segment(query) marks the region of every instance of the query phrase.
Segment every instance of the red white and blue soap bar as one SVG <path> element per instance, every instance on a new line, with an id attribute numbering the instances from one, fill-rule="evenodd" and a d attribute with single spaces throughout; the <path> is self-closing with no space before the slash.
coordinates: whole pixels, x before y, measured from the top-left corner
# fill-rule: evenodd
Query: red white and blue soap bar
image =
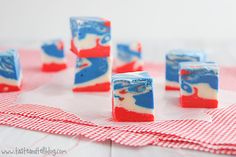
<path id="1" fill-rule="evenodd" d="M 126 122 L 124 121 L 131 122 L 141 122 L 154 121 L 154 103 L 153 84 L 153 80 L 149 75 L 147 72 L 136 72 L 117 74 L 112 76 L 112 85 L 113 91 L 112 96 L 113 94 L 112 102 L 113 118 L 115 121 Z"/>
<path id="2" fill-rule="evenodd" d="M 22 83 L 22 72 L 20 64 L 19 56 L 17 51 L 13 49 L 11 49 L 9 50 L 0 52 L 0 92 L 7 92 L 16 91 L 20 90 Z"/>
<path id="3" fill-rule="evenodd" d="M 62 41 L 60 40 L 52 40 L 52 41 L 45 43 L 41 46 L 42 52 L 41 51 L 42 65 L 42 71 L 50 72 L 63 70 L 64 69 L 67 67 L 66 62 L 64 51 L 64 45 Z"/>
<path id="4" fill-rule="evenodd" d="M 70 20 L 71 30 L 72 34 L 71 47 L 71 51 L 77 55 L 79 57 L 91 58 L 102 57 L 106 57 L 110 56 L 110 50 L 111 30 L 111 26 L 110 21 L 102 18 L 94 17 L 71 17 Z"/>
<path id="5" fill-rule="evenodd" d="M 103 92 L 108 91 L 110 90 L 111 76 L 111 62 L 110 57 L 98 58 L 79 58 L 78 56 L 76 63 L 74 86 L 73 91 L 76 92 Z"/>
<path id="6" fill-rule="evenodd" d="M 179 63 L 184 62 L 196 62 L 198 61 L 203 62 L 206 60 L 206 56 L 205 53 L 198 51 L 193 51 L 178 49 L 174 50 L 172 50 L 167 53 L 166 56 L 166 87 L 165 85 L 166 90 L 179 90 Z"/>
<path id="7" fill-rule="evenodd" d="M 213 62 L 204 62 L 206 63 L 198 62 L 187 62 L 185 63 L 181 63 L 180 66 L 180 94 L 181 92 L 180 100 L 182 107 L 203 108 L 217 108 L 218 104 L 218 88 L 219 72 L 219 68 L 217 64 Z"/>
<path id="8" fill-rule="evenodd" d="M 140 42 L 132 42 L 130 43 L 119 43 L 116 45 L 117 53 L 117 57 L 115 63 L 115 72 L 118 73 L 132 72 L 141 71 L 143 70 L 143 66 L 142 51 L 142 47 Z"/>

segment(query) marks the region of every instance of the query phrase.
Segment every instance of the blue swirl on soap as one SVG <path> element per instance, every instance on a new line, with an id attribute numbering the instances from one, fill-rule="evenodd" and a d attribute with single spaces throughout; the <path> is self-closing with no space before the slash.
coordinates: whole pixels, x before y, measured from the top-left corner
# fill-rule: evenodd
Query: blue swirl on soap
<path id="1" fill-rule="evenodd" d="M 115 81 L 114 88 L 113 86 L 114 90 L 118 90 L 123 88 L 127 88 L 128 92 L 136 93 L 141 92 L 143 92 L 146 88 L 147 86 L 151 86 L 152 84 L 152 80 L 150 79 L 139 79 L 135 80 L 125 80 Z"/>
<path id="2" fill-rule="evenodd" d="M 106 33 L 103 37 L 100 42 L 102 43 L 100 44 L 105 44 L 109 42 L 111 40 L 111 36 L 110 33 Z"/>
<path id="3" fill-rule="evenodd" d="M 96 79 L 101 76 L 105 74 L 108 70 L 109 67 L 108 58 L 77 58 L 76 67 L 76 68 L 81 68 L 79 71 L 79 72 L 76 73 L 75 78 L 75 84 L 78 84 L 88 82 L 92 80 Z M 87 60 L 89 63 L 89 65 L 86 65 L 83 67 L 86 63 Z"/>
<path id="4" fill-rule="evenodd" d="M 117 90 L 130 86 L 130 81 L 120 80 L 121 81 L 116 81 L 116 83 L 114 85 L 113 89 L 116 90 Z"/>
<path id="5" fill-rule="evenodd" d="M 52 42 L 54 43 L 44 44 L 43 44 L 41 48 L 42 48 L 45 53 L 50 56 L 58 58 L 64 58 L 64 51 L 63 49 L 59 49 L 56 44 L 56 42 Z"/>
<path id="6" fill-rule="evenodd" d="M 77 22 L 75 18 L 70 18 L 70 25 L 71 29 L 72 37 L 75 37 L 76 36 L 78 31 L 76 30 L 78 30 L 78 26 Z"/>
<path id="7" fill-rule="evenodd" d="M 135 93 L 140 93 L 145 91 L 146 90 L 146 86 L 147 86 L 145 82 L 141 83 L 134 84 L 129 86 L 127 90 L 129 90 L 127 91 L 132 93 L 134 92 Z"/>
<path id="8" fill-rule="evenodd" d="M 117 44 L 117 53 L 118 51 L 117 56 L 120 60 L 126 61 L 124 62 L 128 62 L 132 61 L 133 57 L 137 57 L 141 59 L 141 53 L 137 51 L 131 50 L 129 45 L 127 44 Z"/>
<path id="9" fill-rule="evenodd" d="M 132 94 L 134 99 L 135 99 L 135 105 L 151 109 L 155 108 L 154 107 L 153 96 L 153 92 L 152 87 L 153 89 L 153 83 L 152 79 L 148 74 L 147 72 L 138 72 L 134 73 L 127 73 L 114 75 L 112 78 L 113 82 L 113 89 L 116 90 L 125 90 L 125 93 L 122 94 L 130 93 Z"/>
<path id="10" fill-rule="evenodd" d="M 191 86 L 192 85 L 190 85 L 184 81 L 182 79 L 181 84 L 181 89 L 185 90 L 186 92 L 191 93 L 193 92 L 193 90 Z"/>
<path id="11" fill-rule="evenodd" d="M 151 86 L 152 86 L 151 80 L 145 80 L 148 82 L 140 82 L 140 84 L 137 80 L 137 83 L 133 83 L 131 84 L 130 82 L 128 83 L 124 81 L 122 84 L 122 81 L 118 82 L 116 82 L 114 86 L 114 90 L 126 89 L 125 90 L 129 93 L 133 93 L 134 94 L 133 98 L 135 99 L 135 104 L 139 106 L 148 108 L 152 109 L 154 107 L 153 96 L 153 92 L 150 87 Z"/>
<path id="12" fill-rule="evenodd" d="M 192 92 L 192 88 L 190 91 L 189 87 L 191 87 L 190 84 L 194 84 L 203 83 L 209 84 L 210 87 L 216 90 L 218 90 L 218 71 L 214 70 L 207 69 L 203 68 L 204 69 L 198 69 L 190 70 L 188 69 L 189 74 L 183 75 L 181 76 L 182 80 L 182 83 L 181 88 L 187 92 L 190 93 Z M 186 88 L 187 87 L 189 88 Z"/>
<path id="13" fill-rule="evenodd" d="M 19 78 L 20 72 L 20 67 L 19 58 L 16 51 L 14 50 L 9 50 L 5 52 L 1 52 L 0 55 L 0 76 L 7 78 L 13 79 L 17 80 Z"/>
<path id="14" fill-rule="evenodd" d="M 133 96 L 136 101 L 135 102 L 136 105 L 147 108 L 153 109 L 154 107 L 153 95 L 153 91 L 151 90 L 149 90 L 149 91 L 142 94 L 136 95 Z"/>
<path id="15" fill-rule="evenodd" d="M 179 63 L 184 62 L 190 62 L 201 61 L 205 61 L 205 55 L 202 53 L 196 53 L 192 52 L 186 53 L 187 51 L 186 52 L 181 50 L 174 50 L 170 52 L 172 53 L 167 54 L 166 57 L 166 80 L 179 83 L 179 74 L 178 76 L 179 68 Z"/>
<path id="16" fill-rule="evenodd" d="M 97 18 L 86 17 L 82 18 L 83 17 L 79 18 L 71 18 L 70 21 L 71 29 L 73 38 L 77 36 L 79 40 L 83 40 L 87 36 L 85 35 L 92 34 L 102 37 L 100 41 L 101 44 L 105 44 L 111 40 L 110 29 L 110 27 L 105 25 L 105 20 Z"/>

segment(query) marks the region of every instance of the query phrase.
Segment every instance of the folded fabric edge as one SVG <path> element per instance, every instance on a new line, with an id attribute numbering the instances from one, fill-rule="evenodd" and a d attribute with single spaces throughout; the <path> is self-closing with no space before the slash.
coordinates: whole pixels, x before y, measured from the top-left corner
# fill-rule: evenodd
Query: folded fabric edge
<path id="1" fill-rule="evenodd" d="M 110 140 L 114 142 L 122 145 L 138 147 L 143 146 L 150 145 L 154 145 L 173 148 L 178 148 L 191 149 L 203 151 L 220 154 L 227 154 L 232 155 L 236 154 L 236 146 L 232 146 L 230 149 L 226 148 L 216 148 L 215 146 L 198 144 L 189 142 L 177 141 L 159 140 L 161 139 L 157 136 L 158 135 L 127 132 L 109 128 L 104 128 L 93 126 L 81 125 L 77 124 L 65 123 L 58 121 L 49 121 L 41 119 L 33 118 L 28 118 L 17 115 L 1 114 L 0 117 L 0 124 L 5 125 L 17 127 L 31 130 L 36 131 L 40 131 L 54 134 L 72 136 L 83 136 L 88 138 L 94 141 L 101 141 Z"/>

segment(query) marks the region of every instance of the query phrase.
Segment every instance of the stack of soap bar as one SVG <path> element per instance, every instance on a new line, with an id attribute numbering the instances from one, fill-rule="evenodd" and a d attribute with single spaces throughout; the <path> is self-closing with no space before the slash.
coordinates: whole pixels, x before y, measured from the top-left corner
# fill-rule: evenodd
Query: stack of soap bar
<path id="1" fill-rule="evenodd" d="M 113 75 L 112 79 L 113 93 L 112 107 L 113 113 L 113 119 L 116 121 L 144 122 L 149 121 L 154 121 L 154 109 L 153 84 L 153 80 L 149 75 L 147 72 L 132 72 L 130 73 L 125 73 Z"/>
<path id="2" fill-rule="evenodd" d="M 181 63 L 180 66 L 180 87 L 181 85 L 180 91 L 181 95 L 180 100 L 182 106 L 184 107 L 205 108 L 216 108 L 218 105 L 218 73 L 219 69 L 217 64 L 212 62 L 200 63 L 202 62 L 189 62 L 187 63 Z"/>
<path id="3" fill-rule="evenodd" d="M 108 91 L 110 90 L 111 70 L 111 65 L 110 67 L 111 62 L 109 57 L 104 57 L 106 58 L 77 58 L 76 65 L 75 76 L 73 92 L 88 91 L 95 91 L 93 92 L 100 91 Z"/>
<path id="4" fill-rule="evenodd" d="M 76 69 L 75 74 L 74 86 L 73 91 L 76 92 L 104 92 L 110 90 L 111 74 L 111 68 L 110 45 L 110 38 L 111 40 L 110 31 L 110 21 L 101 18 L 87 17 L 74 17 L 70 19 L 72 36 L 71 47 L 72 52 L 77 55 Z"/>
<path id="5" fill-rule="evenodd" d="M 189 51 L 178 49 L 177 50 L 173 50 L 166 54 L 166 90 L 179 90 L 179 73 L 178 75 L 179 69 L 179 63 L 184 62 L 196 62 L 201 61 L 199 62 L 204 62 L 206 58 L 204 53 L 196 51 Z"/>
<path id="6" fill-rule="evenodd" d="M 102 18 L 92 17 L 71 17 L 70 20 L 72 34 L 71 47 L 71 51 L 77 55 L 79 57 L 86 57 L 86 58 L 90 57 L 94 58 L 99 57 L 106 57 L 110 55 L 110 44 L 111 36 L 110 32 L 111 30 L 110 25 L 110 21 L 107 20 Z"/>
<path id="7" fill-rule="evenodd" d="M 47 43 L 45 43 L 41 46 L 42 50 L 41 56 L 42 60 L 42 71 L 48 72 L 59 71 L 65 69 L 67 67 L 64 53 L 64 49 L 63 42 L 60 40 L 54 40 Z"/>
<path id="8" fill-rule="evenodd" d="M 141 71 L 143 70 L 143 64 L 142 55 L 141 51 L 142 51 L 141 43 L 137 42 L 132 42 L 134 43 L 121 43 L 117 44 L 117 56 L 115 72 L 120 73 L 130 72 Z"/>
<path id="9" fill-rule="evenodd" d="M 19 58 L 19 56 L 16 50 L 11 49 L 6 51 L 0 52 L 0 92 L 7 92 L 16 91 L 20 90 L 20 89 L 22 82 L 22 73 Z"/>

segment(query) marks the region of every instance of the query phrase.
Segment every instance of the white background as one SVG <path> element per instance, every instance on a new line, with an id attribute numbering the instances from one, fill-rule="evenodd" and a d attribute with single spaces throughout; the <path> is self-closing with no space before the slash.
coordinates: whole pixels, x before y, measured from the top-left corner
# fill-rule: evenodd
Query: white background
<path id="1" fill-rule="evenodd" d="M 0 0 L 0 41 L 9 42 L 13 42 L 37 40 L 45 40 L 58 37 L 68 39 L 70 38 L 69 22 L 68 20 L 70 16 L 99 16 L 109 18 L 112 22 L 113 39 L 121 39 L 125 38 L 132 39 L 146 39 L 150 40 L 165 39 L 188 39 L 221 40 L 232 39 L 236 38 L 236 0 L 115 0 L 36 0 Z"/>

